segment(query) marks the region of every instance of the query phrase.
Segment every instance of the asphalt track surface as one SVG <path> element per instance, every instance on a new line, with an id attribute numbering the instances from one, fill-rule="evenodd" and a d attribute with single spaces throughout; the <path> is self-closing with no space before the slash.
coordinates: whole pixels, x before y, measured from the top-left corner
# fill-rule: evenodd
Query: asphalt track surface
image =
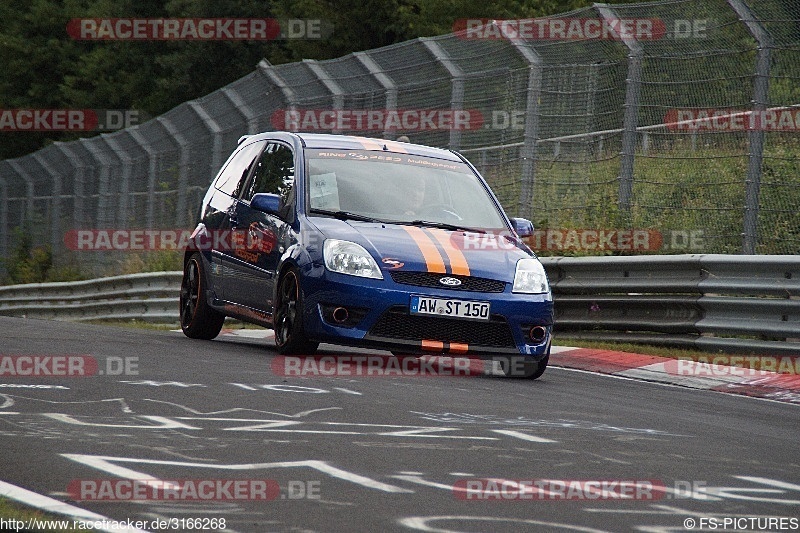
<path id="1" fill-rule="evenodd" d="M 631 531 L 693 531 L 797 530 L 800 516 L 800 409 L 796 405 L 624 379 L 559 368 L 556 355 L 544 376 L 533 382 L 486 374 L 475 377 L 285 377 L 272 370 L 277 353 L 269 340 L 225 336 L 213 341 L 190 340 L 179 333 L 0 317 L 0 356 L 89 355 L 100 372 L 89 377 L 9 376 L 0 377 L 0 480 L 117 520 L 225 518 L 225 531 Z M 227 500 L 195 501 L 187 498 L 156 501 L 77 501 L 67 488 L 82 480 L 117 482 L 124 480 L 267 480 L 281 491 L 273 499 Z M 631 498 L 615 498 L 614 480 L 645 486 L 645 479 L 667 488 Z M 455 490 L 472 480 L 506 480 L 471 487 L 504 488 L 505 493 Z M 528 499 L 510 489 L 535 481 L 546 490 Z M 573 481 L 605 481 L 611 489 L 598 498 L 597 492 Z M 559 492 L 559 481 L 576 490 Z M 342 352 L 323 344 L 322 353 Z"/>

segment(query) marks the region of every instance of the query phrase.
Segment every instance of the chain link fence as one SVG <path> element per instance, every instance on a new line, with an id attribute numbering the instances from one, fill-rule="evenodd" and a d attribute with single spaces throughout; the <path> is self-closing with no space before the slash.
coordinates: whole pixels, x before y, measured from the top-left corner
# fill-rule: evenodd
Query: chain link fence
<path id="1" fill-rule="evenodd" d="M 0 252 L 6 258 L 14 244 L 14 228 L 25 228 L 35 244 L 51 246 L 56 262 L 77 262 L 98 274 L 105 273 L 113 254 L 76 252 L 64 240 L 70 229 L 191 228 L 205 189 L 241 135 L 277 129 L 355 134 L 394 139 L 405 134 L 412 142 L 461 150 L 483 173 L 510 214 L 532 219 L 537 229 L 531 245 L 545 255 L 653 253 L 799 254 L 800 242 L 800 0 L 671 0 L 625 5 L 602 4 L 545 19 L 514 21 L 459 21 L 452 34 L 415 40 L 326 61 L 306 61 L 276 66 L 262 60 L 255 71 L 221 89 L 138 126 L 69 143 L 56 143 L 30 155 L 0 162 Z"/>

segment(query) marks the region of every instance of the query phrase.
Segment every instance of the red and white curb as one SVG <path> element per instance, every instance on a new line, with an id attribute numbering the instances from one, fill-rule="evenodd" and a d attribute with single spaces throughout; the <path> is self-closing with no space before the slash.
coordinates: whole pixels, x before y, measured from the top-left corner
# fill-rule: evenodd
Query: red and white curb
<path id="1" fill-rule="evenodd" d="M 683 387 L 744 395 L 791 403 L 800 404 L 800 375 L 779 373 L 733 366 L 729 366 L 616 351 L 585 348 L 552 347 L 550 365 L 661 383 L 671 384 Z"/>
<path id="2" fill-rule="evenodd" d="M 550 366 L 568 368 L 653 382 L 669 384 L 690 388 L 737 394 L 796 404 L 800 404 L 800 376 L 797 372 L 788 374 L 730 366 L 609 350 L 555 346 L 551 350 Z M 273 331 L 264 329 L 233 329 L 225 328 L 220 336 L 233 340 L 237 338 L 248 339 L 270 339 L 274 337 Z M 493 374 L 500 374 L 496 368 Z"/>

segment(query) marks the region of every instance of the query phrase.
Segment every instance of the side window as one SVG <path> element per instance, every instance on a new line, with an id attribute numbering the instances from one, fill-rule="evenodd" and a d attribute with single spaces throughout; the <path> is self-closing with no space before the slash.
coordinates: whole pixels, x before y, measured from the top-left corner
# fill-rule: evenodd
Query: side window
<path id="1" fill-rule="evenodd" d="M 285 206 L 289 203 L 293 193 L 295 172 L 294 163 L 294 155 L 291 149 L 286 146 L 276 143 L 270 143 L 264 151 L 256 164 L 249 183 L 241 195 L 242 199 L 248 201 L 257 193 L 270 193 L 280 195 Z"/>
<path id="2" fill-rule="evenodd" d="M 266 143 L 266 141 L 258 141 L 241 147 L 234 155 L 220 174 L 214 184 L 215 188 L 229 195 L 234 197 L 238 196 L 250 171 Z"/>

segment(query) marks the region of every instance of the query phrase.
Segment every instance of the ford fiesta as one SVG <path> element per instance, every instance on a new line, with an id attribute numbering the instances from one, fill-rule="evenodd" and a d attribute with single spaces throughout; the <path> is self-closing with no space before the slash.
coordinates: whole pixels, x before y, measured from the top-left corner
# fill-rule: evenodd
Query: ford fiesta
<path id="1" fill-rule="evenodd" d="M 398 355 L 447 354 L 498 360 L 505 374 L 537 378 L 545 371 L 549 357 L 554 306 L 543 265 L 521 240 L 534 230 L 526 219 L 508 219 L 495 196 L 473 166 L 457 152 L 406 143 L 349 136 L 272 132 L 243 137 L 205 194 L 190 249 L 186 249 L 180 300 L 180 319 L 183 332 L 191 338 L 212 339 L 218 335 L 227 316 L 274 329 L 276 346 L 281 354 L 313 354 L 320 342 L 385 349 Z"/>

